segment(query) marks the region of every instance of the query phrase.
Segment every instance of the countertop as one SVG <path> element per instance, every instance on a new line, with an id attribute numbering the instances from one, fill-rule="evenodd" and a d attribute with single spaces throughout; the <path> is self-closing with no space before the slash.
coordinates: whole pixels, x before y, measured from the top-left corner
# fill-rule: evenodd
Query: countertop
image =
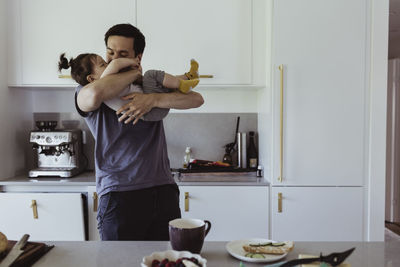
<path id="1" fill-rule="evenodd" d="M 56 266 L 60 267 L 73 266 L 96 266 L 103 267 L 116 266 L 120 267 L 127 266 L 140 266 L 143 257 L 157 251 L 162 251 L 171 249 L 169 242 L 165 241 L 88 241 L 84 242 L 45 242 L 48 244 L 54 244 L 55 246 L 33 266 L 38 267 L 51 267 Z M 367 267 L 400 266 L 400 240 L 391 242 L 296 242 L 295 247 L 287 256 L 285 260 L 297 258 L 299 254 L 319 255 L 321 251 L 324 255 L 334 252 L 340 252 L 356 246 L 356 250 L 349 257 L 346 262 L 351 264 L 352 267 Z M 205 242 L 201 254 L 207 261 L 207 267 L 239 267 L 240 261 L 228 254 L 225 248 L 227 242 Z M 255 264 L 245 262 L 246 267 L 264 266 L 266 264 Z"/>
<path id="2" fill-rule="evenodd" d="M 48 177 L 29 178 L 27 175 L 22 175 L 0 180 L 0 186 L 33 186 L 38 185 L 42 186 L 46 185 L 51 186 L 95 186 L 95 172 L 85 172 L 70 178 Z M 229 179 L 226 177 L 221 178 L 220 176 L 211 174 L 210 175 L 204 174 L 194 177 L 192 177 L 186 181 L 182 181 L 175 173 L 174 178 L 179 186 L 269 186 L 269 182 L 262 178 L 243 176 L 236 175 Z"/>

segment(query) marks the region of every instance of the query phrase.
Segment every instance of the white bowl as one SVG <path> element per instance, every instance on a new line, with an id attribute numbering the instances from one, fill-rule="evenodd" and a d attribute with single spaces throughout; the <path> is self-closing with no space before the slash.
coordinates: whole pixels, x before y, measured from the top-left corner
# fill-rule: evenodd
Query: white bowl
<path id="1" fill-rule="evenodd" d="M 187 258 L 191 258 L 193 257 L 197 259 L 202 266 L 202 267 L 206 267 L 206 264 L 207 260 L 203 258 L 198 254 L 194 254 L 188 251 L 184 251 L 166 250 L 168 251 L 156 252 L 155 252 L 148 256 L 145 256 L 142 261 L 141 266 L 142 267 L 151 267 L 151 264 L 154 259 L 161 261 L 166 258 L 171 261 L 176 261 L 177 259 L 186 257 Z"/>

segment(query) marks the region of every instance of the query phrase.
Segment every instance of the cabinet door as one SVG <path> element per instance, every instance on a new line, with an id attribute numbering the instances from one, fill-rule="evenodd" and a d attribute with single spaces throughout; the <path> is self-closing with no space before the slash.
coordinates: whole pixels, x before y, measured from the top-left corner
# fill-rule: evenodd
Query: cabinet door
<path id="1" fill-rule="evenodd" d="M 271 193 L 272 213 L 271 228 L 273 240 L 317 241 L 363 241 L 363 189 L 360 187 L 273 187 Z M 282 193 L 281 212 L 279 210 L 279 193 Z"/>
<path id="2" fill-rule="evenodd" d="M 119 0 L 117 4 L 112 4 L 108 1 L 100 0 L 78 1 L 80 0 L 63 1 L 41 0 L 32 1 L 28 0 L 19 0 L 10 2 L 10 10 L 16 16 L 9 16 L 10 24 L 10 57 L 9 63 L 10 77 L 9 84 L 30 85 L 75 85 L 74 81 L 70 79 L 62 79 L 58 78 L 57 62 L 61 53 L 66 52 L 67 57 L 75 57 L 80 53 L 97 53 L 103 56 L 105 52 L 104 35 L 108 28 L 119 23 L 135 23 L 135 1 L 127 0 Z M 68 70 L 65 74 L 69 74 Z"/>
<path id="3" fill-rule="evenodd" d="M 206 238 L 209 241 L 229 241 L 237 239 L 249 238 L 253 237 L 268 238 L 268 187 L 260 186 L 261 187 L 243 186 L 180 186 L 180 207 L 183 218 L 193 218 L 209 220 L 212 224 L 212 228 Z M 185 207 L 185 194 L 189 194 L 187 204 Z"/>
<path id="4" fill-rule="evenodd" d="M 95 186 L 93 187 L 88 187 L 88 232 L 89 240 L 94 241 L 100 240 L 99 231 L 98 233 L 97 224 L 97 216 L 98 208 L 99 198 L 96 192 L 96 188 Z"/>
<path id="5" fill-rule="evenodd" d="M 291 0 L 276 0 L 274 4 L 273 68 L 274 78 L 274 163 L 272 183 L 278 184 L 280 161 L 280 73 L 277 67 L 282 63 L 284 72 L 283 86 L 283 185 L 363 185 L 365 141 L 368 133 L 366 126 L 366 34 L 366 0 L 360 0 L 307 0 L 303 1 Z"/>
<path id="6" fill-rule="evenodd" d="M 19 240 L 25 234 L 29 234 L 32 241 L 36 240 L 61 241 L 65 240 L 72 241 L 85 241 L 85 236 L 84 217 L 82 195 L 79 193 L 0 193 L 0 211 L 1 217 L 0 224 L 0 228 L 10 240 Z M 37 212 L 37 218 L 34 217 L 34 213 L 35 207 Z M 36 206 L 32 205 L 32 201 L 36 201 Z"/>
<path id="7" fill-rule="evenodd" d="M 232 0 L 221 0 L 217 1 L 205 0 L 200 2 L 193 0 L 173 0 L 167 1 L 145 0 L 137 0 L 137 24 L 146 37 L 146 47 L 142 63 L 144 69 L 161 69 L 172 74 L 182 74 L 188 70 L 191 57 L 196 59 L 200 65 L 200 74 L 213 74 L 214 78 L 200 81 L 202 85 L 210 84 L 227 85 L 237 84 L 248 85 L 252 83 L 252 1 Z"/>

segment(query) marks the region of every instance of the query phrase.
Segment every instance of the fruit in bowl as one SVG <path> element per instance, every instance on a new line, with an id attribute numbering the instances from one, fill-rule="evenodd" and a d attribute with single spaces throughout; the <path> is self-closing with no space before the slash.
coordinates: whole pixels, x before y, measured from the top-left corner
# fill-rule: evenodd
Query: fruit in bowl
<path id="1" fill-rule="evenodd" d="M 191 253 L 192 252 L 184 251 L 167 250 L 162 252 L 155 252 L 150 255 L 143 258 L 141 265 L 141 267 L 199 267 L 206 267 L 206 259 L 202 258 L 200 255 Z"/>

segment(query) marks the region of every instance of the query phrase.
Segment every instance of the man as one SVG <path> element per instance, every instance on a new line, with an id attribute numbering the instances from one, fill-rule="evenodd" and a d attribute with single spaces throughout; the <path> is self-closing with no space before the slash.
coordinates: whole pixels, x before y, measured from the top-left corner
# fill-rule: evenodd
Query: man
<path id="1" fill-rule="evenodd" d="M 141 77 L 141 68 L 107 76 L 83 87 L 77 87 L 75 98 L 77 111 L 84 117 L 95 139 L 96 189 L 100 198 L 98 214 L 98 229 L 102 240 L 168 240 L 168 222 L 181 216 L 179 206 L 179 190 L 171 175 L 163 125 L 162 121 L 150 122 L 138 119 L 154 107 L 165 108 L 185 109 L 198 107 L 204 103 L 201 95 L 195 92 L 184 94 L 178 92 L 162 94 L 144 94 L 134 93 L 124 98 L 131 100 L 116 113 L 124 114 L 118 118 L 114 111 L 106 106 L 103 102 L 116 96 L 130 84 Z M 110 28 L 105 35 L 105 41 L 107 49 L 107 61 L 122 57 L 138 58 L 140 63 L 145 45 L 145 38 L 139 30 L 130 24 L 119 24 Z"/>

